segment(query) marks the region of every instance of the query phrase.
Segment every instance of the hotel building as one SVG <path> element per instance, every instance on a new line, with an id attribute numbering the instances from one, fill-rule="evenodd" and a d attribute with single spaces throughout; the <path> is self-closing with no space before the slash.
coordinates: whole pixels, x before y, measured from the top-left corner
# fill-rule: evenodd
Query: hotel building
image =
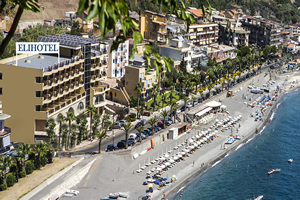
<path id="1" fill-rule="evenodd" d="M 0 85 L 0 100 L 5 106 L 2 111 L 14 116 L 6 120 L 6 125 L 12 129 L 11 140 L 15 142 L 34 143 L 41 138 L 47 136 L 45 129 L 45 123 L 47 119 L 52 118 L 56 120 L 59 114 L 65 115 L 70 111 L 77 115 L 84 111 L 92 103 L 97 109 L 97 113 L 103 113 L 105 105 L 105 92 L 109 90 L 109 85 L 101 82 L 107 78 L 108 65 L 108 45 L 99 43 L 95 40 L 81 37 L 62 34 L 64 35 L 38 37 L 39 42 L 60 42 L 60 56 L 53 54 L 49 55 L 45 54 L 18 55 L 16 59 L 16 57 L 0 60 L 0 67 L 1 76 Z"/>

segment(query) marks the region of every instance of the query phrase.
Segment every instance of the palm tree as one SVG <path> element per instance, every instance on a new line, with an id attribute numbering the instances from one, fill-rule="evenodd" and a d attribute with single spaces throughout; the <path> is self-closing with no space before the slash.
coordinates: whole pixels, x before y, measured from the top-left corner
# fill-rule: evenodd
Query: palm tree
<path id="1" fill-rule="evenodd" d="M 170 107 L 170 116 L 172 116 L 173 115 L 174 107 L 177 103 L 176 104 L 176 100 L 173 100 L 173 101 L 169 103 Z"/>
<path id="2" fill-rule="evenodd" d="M 62 124 L 65 120 L 65 117 L 61 114 L 59 114 L 57 120 L 59 124 L 59 132 L 58 145 L 60 149 L 61 147 L 60 143 L 61 145 L 61 137 L 62 129 L 61 131 Z"/>
<path id="3" fill-rule="evenodd" d="M 159 88 L 157 84 L 154 84 L 151 90 L 151 92 L 153 96 L 153 113 L 155 111 L 156 103 L 156 98 L 158 94 L 159 90 Z"/>
<path id="4" fill-rule="evenodd" d="M 95 108 L 93 104 L 90 104 L 88 107 L 87 112 L 89 113 L 90 117 L 90 139 L 91 141 L 91 137 L 92 133 L 91 134 L 92 128 L 92 116 L 96 113 L 97 109 Z"/>
<path id="5" fill-rule="evenodd" d="M 175 119 L 177 118 L 175 118 L 177 113 L 178 112 L 176 112 L 178 108 L 178 104 L 177 103 L 173 106 L 174 112 L 175 110 L 174 117 L 174 122 L 175 124 Z"/>
<path id="6" fill-rule="evenodd" d="M 170 92 L 169 97 L 170 101 L 172 102 L 172 101 L 176 94 L 176 90 L 175 90 L 174 86 L 172 86 L 171 85 L 170 90 L 169 94 Z"/>
<path id="7" fill-rule="evenodd" d="M 49 142 L 51 145 L 51 141 L 52 142 L 55 135 L 55 130 L 54 130 L 56 126 L 55 120 L 53 118 L 49 118 L 46 122 L 45 124 L 47 135 L 48 133 Z"/>
<path id="8" fill-rule="evenodd" d="M 200 95 L 203 100 L 203 98 L 204 94 L 201 90 Z"/>
<path id="9" fill-rule="evenodd" d="M 41 166 L 40 162 L 41 156 L 41 152 L 45 152 L 44 151 L 46 148 L 46 143 L 42 142 L 39 143 L 34 146 L 34 151 L 38 154 L 37 157 L 37 164 L 36 168 L 39 169 L 40 169 L 40 164 Z"/>
<path id="10" fill-rule="evenodd" d="M 164 127 L 165 129 L 166 120 L 165 120 L 168 115 L 168 114 L 165 110 L 161 112 L 161 115 L 164 119 Z"/>
<path id="11" fill-rule="evenodd" d="M 129 148 L 128 147 L 128 134 L 130 130 L 133 126 L 133 124 L 132 126 L 130 122 L 126 124 L 122 127 L 124 129 L 125 133 L 125 143 L 126 141 L 125 149 Z"/>
<path id="12" fill-rule="evenodd" d="M 75 124 L 71 124 L 70 129 L 71 144 L 70 146 L 72 147 L 75 146 L 76 142 L 76 137 L 77 125 Z"/>
<path id="13" fill-rule="evenodd" d="M 150 119 L 148 123 L 151 125 L 152 129 L 152 135 L 154 135 L 154 128 L 155 124 L 157 121 L 157 119 L 153 117 L 153 118 Z"/>
<path id="14" fill-rule="evenodd" d="M 102 123 L 101 128 L 104 129 L 104 123 L 106 123 L 110 118 L 109 114 L 105 113 L 102 118 Z"/>
<path id="15" fill-rule="evenodd" d="M 184 106 L 184 110 L 186 110 L 186 106 L 187 102 L 189 99 L 189 97 L 188 96 L 184 96 L 183 98 L 185 107 Z"/>
<path id="16" fill-rule="evenodd" d="M 193 104 L 193 108 L 194 106 L 194 101 L 197 100 L 197 97 L 193 96 L 192 98 Z"/>
<path id="17" fill-rule="evenodd" d="M 139 108 L 140 96 L 144 88 L 143 87 L 141 82 L 138 82 L 135 87 L 134 90 L 137 91 L 137 96 L 138 100 L 137 105 L 137 118 L 139 118 Z"/>
<path id="18" fill-rule="evenodd" d="M 6 156 L 4 157 L 0 157 L 0 163 L 2 163 L 2 165 L 0 165 L 0 171 L 1 169 L 3 179 L 3 183 L 6 183 L 6 169 L 7 167 L 11 167 L 12 163 L 12 157 L 10 156 Z"/>
<path id="19" fill-rule="evenodd" d="M 209 92 L 209 98 L 211 96 L 211 92 L 210 94 L 212 88 L 213 87 L 209 84 L 207 88 Z"/>
<path id="20" fill-rule="evenodd" d="M 101 116 L 100 114 L 95 114 L 92 119 L 92 127 L 91 125 L 92 133 L 92 137 L 93 137 L 97 134 L 98 130 L 99 125 L 100 127 L 101 118 L 100 120 Z"/>
<path id="21" fill-rule="evenodd" d="M 61 143 L 63 148 L 64 145 L 65 146 L 66 146 L 68 134 L 68 125 L 65 123 L 63 123 L 61 127 L 62 139 Z"/>
<path id="22" fill-rule="evenodd" d="M 69 145 L 69 139 L 71 132 L 71 125 L 72 121 L 76 119 L 75 114 L 74 116 L 74 112 L 70 112 L 72 111 L 68 112 L 67 113 L 67 117 L 65 118 L 68 123 L 69 132 L 67 138 L 66 147 L 64 148 L 68 149 Z"/>
<path id="23" fill-rule="evenodd" d="M 229 77 L 227 80 L 228 86 L 228 91 L 229 89 L 229 85 L 231 81 L 231 79 Z"/>
<path id="24" fill-rule="evenodd" d="M 98 151 L 99 149 L 99 154 L 101 154 L 101 146 L 103 139 L 105 139 L 107 137 L 107 133 L 105 130 L 101 132 L 97 131 L 99 132 L 96 134 L 97 139 L 98 138 L 99 144 L 99 148 Z"/>
<path id="25" fill-rule="evenodd" d="M 21 144 L 20 144 L 18 149 L 19 149 L 18 153 L 22 159 L 22 171 L 25 170 L 25 156 L 28 155 L 31 149 L 31 146 L 28 144 L 23 143 Z"/>
<path id="26" fill-rule="evenodd" d="M 141 133 L 142 133 L 145 127 L 143 126 L 139 126 L 137 129 L 137 130 L 139 133 L 140 134 L 139 141 L 140 143 L 142 140 Z"/>

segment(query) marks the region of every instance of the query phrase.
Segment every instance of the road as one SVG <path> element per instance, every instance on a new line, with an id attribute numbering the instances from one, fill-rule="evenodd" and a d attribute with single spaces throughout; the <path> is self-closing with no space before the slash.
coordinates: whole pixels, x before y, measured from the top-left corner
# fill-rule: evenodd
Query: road
<path id="1" fill-rule="evenodd" d="M 115 133 L 115 137 L 111 136 L 114 134 L 110 133 L 108 138 L 102 142 L 102 144 L 101 151 L 105 151 L 107 147 L 108 144 L 112 144 L 117 145 L 118 142 L 122 140 L 125 140 L 125 132 L 122 130 L 115 129 L 114 131 Z M 98 153 L 99 148 L 98 143 L 99 142 L 95 142 L 72 152 L 75 154 L 88 154 L 92 152 Z M 265 73 L 271 65 L 277 64 L 275 63 L 270 63 L 272 64 L 262 66 L 261 73 Z M 147 124 L 145 125 L 145 129 L 151 127 L 148 123 L 148 122 L 152 117 L 153 116 L 149 117 L 143 116 L 144 117 L 142 118 L 147 120 Z M 179 108 L 184 105 L 184 103 L 181 99 L 181 101 L 179 101 L 179 105 L 178 108 Z M 201 103 L 199 103 L 196 105 L 194 106 L 199 106 L 204 105 L 202 104 L 207 102 L 205 101 Z M 134 129 L 132 129 L 129 134 L 132 133 L 136 133 L 138 132 Z M 252 94 L 245 94 L 245 96 L 247 95 L 248 99 L 253 96 Z M 246 72 L 241 75 L 241 78 L 246 76 L 247 73 Z M 216 88 L 220 88 L 222 87 L 220 83 L 219 85 L 215 86 Z M 164 119 L 161 117 L 156 118 L 159 120 L 160 120 Z M 251 78 L 255 77 L 256 76 L 252 76 Z M 137 122 L 133 124 L 134 126 Z M 206 95 L 206 94 L 207 93 L 203 94 Z"/>

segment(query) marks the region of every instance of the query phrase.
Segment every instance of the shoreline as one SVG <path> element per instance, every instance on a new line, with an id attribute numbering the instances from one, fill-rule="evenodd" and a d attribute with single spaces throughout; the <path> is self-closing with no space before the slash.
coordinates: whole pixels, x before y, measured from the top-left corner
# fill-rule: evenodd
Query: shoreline
<path id="1" fill-rule="evenodd" d="M 266 125 L 267 127 L 270 123 L 269 121 L 271 116 L 277 108 L 277 105 L 281 103 L 281 102 L 288 93 L 294 92 L 299 88 L 299 84 L 295 87 L 290 89 L 284 90 L 282 89 L 281 94 L 280 92 L 277 99 L 267 111 L 265 118 L 265 119 L 262 123 L 257 125 L 252 129 L 245 133 L 240 142 L 234 144 L 230 144 L 233 146 L 227 147 L 227 148 L 224 153 L 215 155 L 215 157 L 209 160 L 208 163 L 210 165 L 206 165 L 197 170 L 193 173 L 187 175 L 187 177 L 180 181 L 175 187 L 165 191 L 166 196 L 165 199 L 167 199 L 171 197 L 174 198 L 179 191 L 180 190 L 184 188 L 191 182 L 196 178 L 200 176 L 209 170 L 216 164 L 218 163 L 226 157 L 232 152 L 238 149 L 240 145 L 243 145 L 247 144 L 247 141 L 258 136 L 256 132 L 255 128 L 257 128 L 258 132 L 261 132 Z M 159 199 L 163 199 L 163 195 L 160 195 L 156 197 Z M 292 78 L 292 76 L 289 80 L 285 81 L 284 80 L 281 84 L 285 82 L 290 82 Z"/>

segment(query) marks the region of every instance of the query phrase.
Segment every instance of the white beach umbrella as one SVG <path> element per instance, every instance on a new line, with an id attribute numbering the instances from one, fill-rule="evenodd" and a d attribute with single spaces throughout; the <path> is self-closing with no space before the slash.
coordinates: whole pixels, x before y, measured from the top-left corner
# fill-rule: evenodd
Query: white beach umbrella
<path id="1" fill-rule="evenodd" d="M 159 166 L 163 169 L 167 166 L 164 165 Z"/>
<path id="2" fill-rule="evenodd" d="M 180 158 L 183 156 L 180 154 L 177 156 Z"/>
<path id="3" fill-rule="evenodd" d="M 163 157 L 161 157 L 160 160 L 165 160 L 165 158 Z"/>
<path id="4" fill-rule="evenodd" d="M 194 137 L 190 138 L 194 140 L 195 138 L 195 136 L 192 136 Z"/>
<path id="5" fill-rule="evenodd" d="M 199 145 L 196 143 L 195 142 L 193 146 L 196 147 Z"/>
<path id="6" fill-rule="evenodd" d="M 187 153 L 185 152 L 181 152 L 181 155 L 185 155 Z"/>
<path id="7" fill-rule="evenodd" d="M 209 136 L 206 136 L 206 139 L 209 139 Z"/>
<path id="8" fill-rule="evenodd" d="M 199 141 L 197 141 L 197 144 L 200 145 L 202 143 Z"/>
<path id="9" fill-rule="evenodd" d="M 209 133 L 209 137 L 212 137 L 214 135 L 210 134 Z"/>
<path id="10" fill-rule="evenodd" d="M 166 162 L 165 165 L 168 166 L 171 164 L 168 162 Z"/>
<path id="11" fill-rule="evenodd" d="M 205 131 L 205 134 L 208 134 L 208 131 Z"/>
<path id="12" fill-rule="evenodd" d="M 174 160 L 178 160 L 180 158 L 178 156 L 174 156 Z"/>
<path id="13" fill-rule="evenodd" d="M 217 129 L 216 131 L 215 129 L 214 133 L 218 133 Z"/>
<path id="14" fill-rule="evenodd" d="M 195 142 L 191 139 L 188 141 L 191 143 Z"/>
<path id="15" fill-rule="evenodd" d="M 190 150 L 194 148 L 194 146 L 188 146 L 188 147 Z"/>
<path id="16" fill-rule="evenodd" d="M 219 122 L 219 120 L 217 119 L 214 121 Z"/>
<path id="17" fill-rule="evenodd" d="M 200 140 L 200 143 L 203 143 L 204 141 L 205 140 Z"/>
<path id="18" fill-rule="evenodd" d="M 205 137 L 202 139 L 205 141 L 208 139 Z"/>
<path id="19" fill-rule="evenodd" d="M 174 163 L 175 161 L 172 159 L 169 160 L 170 163 Z"/>
<path id="20" fill-rule="evenodd" d="M 196 135 L 196 138 L 199 139 L 201 137 L 198 135 Z"/>
<path id="21" fill-rule="evenodd" d="M 189 150 L 188 149 L 184 149 L 181 151 L 185 152 L 189 152 Z"/>
<path id="22" fill-rule="evenodd" d="M 212 131 L 210 130 L 212 129 L 208 129 L 208 132 Z"/>
<path id="23" fill-rule="evenodd" d="M 165 158 L 169 158 L 170 157 L 168 153 L 167 155 L 166 153 Z"/>
<path id="24" fill-rule="evenodd" d="M 212 133 L 213 137 L 215 134 L 216 133 Z"/>

